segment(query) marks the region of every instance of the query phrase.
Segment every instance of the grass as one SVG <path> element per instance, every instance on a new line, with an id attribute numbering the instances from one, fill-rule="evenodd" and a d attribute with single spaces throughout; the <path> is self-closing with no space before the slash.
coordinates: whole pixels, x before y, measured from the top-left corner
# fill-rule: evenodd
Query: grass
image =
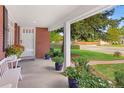
<path id="1" fill-rule="evenodd" d="M 116 57 L 110 54 L 108 54 L 97 52 L 86 50 L 73 49 L 71 50 L 72 54 L 76 55 L 80 55 L 80 56 L 88 58 L 89 60 L 93 60 L 106 61 L 119 60 L 124 59 L 124 57 L 123 56 L 119 57 Z"/>
<path id="2" fill-rule="evenodd" d="M 71 50 L 71 54 L 74 55 L 79 55 L 83 57 L 87 57 L 89 60 L 93 60 L 106 61 L 119 60 L 124 59 L 124 57 L 123 56 L 119 57 L 116 57 L 111 54 L 107 54 L 99 52 L 97 52 L 86 50 L 72 49 Z M 124 71 L 124 64 L 110 64 L 112 65 L 108 64 L 102 64 L 104 65 L 99 64 L 101 65 L 94 65 L 94 66 L 98 72 L 102 73 L 103 75 L 111 80 L 114 80 L 114 72 L 117 71 Z M 59 50 L 60 52 L 60 49 L 56 49 Z"/>
<path id="3" fill-rule="evenodd" d="M 123 45 L 117 44 L 119 45 L 108 45 L 108 47 L 124 47 L 124 45 Z"/>
<path id="4" fill-rule="evenodd" d="M 124 45 L 112 45 L 112 47 L 124 47 Z"/>
<path id="5" fill-rule="evenodd" d="M 101 65 L 94 65 L 94 66 L 98 72 L 102 73 L 103 75 L 112 80 L 114 80 L 114 73 L 117 71 L 124 71 L 124 64 L 101 64 L 103 65 L 99 64 Z"/>

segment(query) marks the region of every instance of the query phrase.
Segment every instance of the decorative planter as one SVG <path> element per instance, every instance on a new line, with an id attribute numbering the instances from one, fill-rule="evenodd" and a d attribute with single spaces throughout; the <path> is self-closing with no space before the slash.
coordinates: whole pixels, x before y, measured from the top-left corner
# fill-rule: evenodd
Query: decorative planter
<path id="1" fill-rule="evenodd" d="M 50 59 L 50 56 L 47 54 L 45 54 L 45 59 L 48 60 Z"/>
<path id="2" fill-rule="evenodd" d="M 72 79 L 68 78 L 69 88 L 78 88 L 78 83 L 76 79 Z"/>
<path id="3" fill-rule="evenodd" d="M 55 63 L 55 70 L 59 71 L 62 70 L 63 64 Z"/>

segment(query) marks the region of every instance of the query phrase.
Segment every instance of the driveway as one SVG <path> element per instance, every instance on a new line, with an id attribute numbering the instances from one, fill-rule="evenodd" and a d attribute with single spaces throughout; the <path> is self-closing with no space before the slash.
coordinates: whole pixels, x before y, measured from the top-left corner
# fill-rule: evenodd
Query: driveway
<path id="1" fill-rule="evenodd" d="M 106 46 L 102 46 L 88 45 L 80 45 L 80 49 L 83 50 L 88 50 L 100 52 L 110 54 L 115 54 L 113 53 L 117 51 L 121 52 L 122 55 L 124 55 L 124 47 L 112 47 Z"/>

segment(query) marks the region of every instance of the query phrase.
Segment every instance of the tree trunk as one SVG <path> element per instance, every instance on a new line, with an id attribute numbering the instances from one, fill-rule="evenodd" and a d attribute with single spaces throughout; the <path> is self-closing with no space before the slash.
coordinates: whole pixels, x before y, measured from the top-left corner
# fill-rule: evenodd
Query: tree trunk
<path id="1" fill-rule="evenodd" d="M 64 36 L 63 39 L 61 50 L 61 53 L 64 53 Z"/>

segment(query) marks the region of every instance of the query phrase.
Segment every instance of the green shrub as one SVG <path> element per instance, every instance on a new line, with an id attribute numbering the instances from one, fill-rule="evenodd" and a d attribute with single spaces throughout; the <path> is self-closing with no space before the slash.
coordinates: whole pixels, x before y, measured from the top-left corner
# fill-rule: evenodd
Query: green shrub
<path id="1" fill-rule="evenodd" d="M 124 72 L 120 71 L 116 71 L 118 72 L 115 72 L 115 77 L 116 85 L 117 87 L 121 87 L 124 88 Z"/>
<path id="2" fill-rule="evenodd" d="M 80 49 L 80 46 L 78 45 L 71 45 L 71 49 Z"/>
<path id="3" fill-rule="evenodd" d="M 51 43 L 50 45 L 51 47 L 56 49 L 57 47 L 57 49 L 60 48 L 58 49 L 62 48 L 62 44 L 58 43 Z M 71 48 L 72 49 L 80 49 L 80 46 L 78 45 L 73 45 L 72 43 Z"/>
<path id="4" fill-rule="evenodd" d="M 47 54 L 48 56 L 52 57 L 53 55 L 53 54 L 50 50 Z"/>
<path id="5" fill-rule="evenodd" d="M 113 56 L 118 57 L 122 56 L 120 55 L 122 54 L 118 51 L 114 52 Z"/>
<path id="6" fill-rule="evenodd" d="M 63 57 L 56 56 L 56 58 L 55 56 L 52 60 L 57 63 L 62 64 L 63 64 L 64 60 Z"/>
<path id="7" fill-rule="evenodd" d="M 99 77 L 96 76 L 91 74 L 92 73 L 90 73 L 86 71 L 82 73 L 82 77 L 78 79 L 79 88 L 108 88 L 113 87 L 112 83 L 108 83 L 111 81 L 104 80 Z"/>
<path id="8" fill-rule="evenodd" d="M 62 54 L 58 51 L 54 51 L 53 53 L 53 57 L 60 56 Z"/>
<path id="9" fill-rule="evenodd" d="M 76 79 L 78 83 L 78 87 L 81 88 L 108 88 L 113 87 L 113 83 L 110 81 L 104 80 L 101 78 L 91 73 L 89 69 L 90 69 L 90 67 L 88 63 L 89 61 L 88 59 L 83 57 L 78 57 L 80 58 L 75 58 L 71 59 L 75 62 L 75 67 L 67 67 L 64 72 L 63 75 L 67 77 L 72 79 Z"/>
<path id="10" fill-rule="evenodd" d="M 55 51 L 53 47 L 51 47 L 50 50 L 50 52 L 54 52 Z"/>
<path id="11" fill-rule="evenodd" d="M 67 77 L 71 79 L 77 79 L 79 76 L 77 72 L 77 69 L 74 67 L 67 67 L 66 69 L 62 74 Z"/>
<path id="12" fill-rule="evenodd" d="M 58 49 L 59 47 L 59 50 L 62 46 L 62 44 L 56 43 L 52 43 L 50 44 L 51 48 Z"/>
<path id="13" fill-rule="evenodd" d="M 72 59 L 75 64 L 75 66 L 77 66 L 84 67 L 81 69 L 84 69 L 88 71 L 89 69 L 89 65 L 88 64 L 89 60 L 85 57 L 79 57 L 77 58 L 72 58 Z"/>
<path id="14" fill-rule="evenodd" d="M 54 48 L 51 47 L 49 52 L 46 54 L 51 56 L 49 57 L 54 57 L 59 56 L 60 57 L 64 57 L 64 54 L 59 51 L 54 49 Z"/>

